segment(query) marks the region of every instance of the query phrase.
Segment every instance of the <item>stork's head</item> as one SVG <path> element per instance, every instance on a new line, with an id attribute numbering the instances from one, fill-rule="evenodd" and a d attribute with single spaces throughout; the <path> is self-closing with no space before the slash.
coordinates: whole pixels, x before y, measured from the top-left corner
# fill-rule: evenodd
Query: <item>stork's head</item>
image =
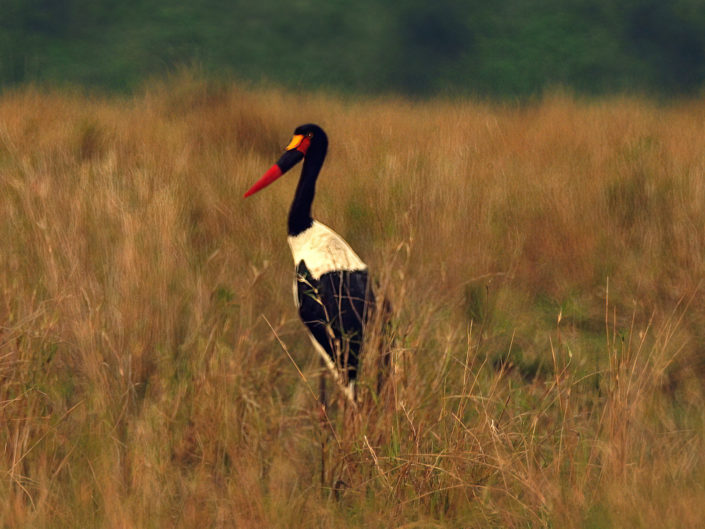
<path id="1" fill-rule="evenodd" d="M 280 158 L 243 196 L 247 197 L 266 187 L 280 177 L 307 156 L 315 154 L 321 158 L 321 162 L 326 153 L 328 143 L 326 134 L 318 125 L 312 124 L 300 125 L 295 129 L 294 134 L 289 144 Z"/>

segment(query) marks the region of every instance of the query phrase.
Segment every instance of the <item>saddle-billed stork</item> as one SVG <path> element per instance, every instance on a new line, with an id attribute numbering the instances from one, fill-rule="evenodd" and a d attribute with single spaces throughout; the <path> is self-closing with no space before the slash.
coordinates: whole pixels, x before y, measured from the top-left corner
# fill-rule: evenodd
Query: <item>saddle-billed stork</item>
<path id="1" fill-rule="evenodd" d="M 367 266 L 343 238 L 328 227 L 312 218 L 311 211 L 316 182 L 327 152 L 328 140 L 324 130 L 313 123 L 296 127 L 292 140 L 281 157 L 243 196 L 248 197 L 272 183 L 299 162 L 304 159 L 301 174 L 288 217 L 288 242 L 291 249 L 296 269 L 294 284 L 294 298 L 301 318 L 316 350 L 349 400 L 355 403 L 355 386 L 366 320 L 374 304 L 374 295 L 369 283 Z"/>

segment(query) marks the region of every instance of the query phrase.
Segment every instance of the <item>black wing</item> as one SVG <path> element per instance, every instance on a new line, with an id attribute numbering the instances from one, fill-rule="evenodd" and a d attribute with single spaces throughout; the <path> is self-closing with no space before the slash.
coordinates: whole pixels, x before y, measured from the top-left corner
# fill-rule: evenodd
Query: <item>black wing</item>
<path id="1" fill-rule="evenodd" d="M 349 271 L 335 271 L 324 274 L 317 280 L 313 278 L 303 260 L 297 265 L 297 285 L 300 317 L 315 339 L 323 348 L 334 363 L 340 370 L 345 381 L 355 380 L 364 336 L 364 325 L 374 303 L 374 295 L 370 287 L 367 270 Z"/>

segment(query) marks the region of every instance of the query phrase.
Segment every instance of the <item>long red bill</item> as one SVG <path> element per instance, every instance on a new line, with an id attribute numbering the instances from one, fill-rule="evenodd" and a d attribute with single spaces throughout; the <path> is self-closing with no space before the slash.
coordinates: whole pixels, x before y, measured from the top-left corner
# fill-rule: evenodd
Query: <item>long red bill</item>
<path id="1" fill-rule="evenodd" d="M 279 165 L 275 163 L 244 195 L 245 198 L 253 194 L 266 187 L 280 177 L 283 173 Z"/>

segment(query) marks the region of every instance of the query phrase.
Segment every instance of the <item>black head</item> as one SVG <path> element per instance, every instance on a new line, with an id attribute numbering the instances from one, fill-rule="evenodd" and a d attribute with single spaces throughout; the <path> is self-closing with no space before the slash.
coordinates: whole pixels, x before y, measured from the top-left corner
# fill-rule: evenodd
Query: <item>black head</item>
<path id="1" fill-rule="evenodd" d="M 294 137 L 300 135 L 305 138 L 309 138 L 312 149 L 319 154 L 325 155 L 328 144 L 328 139 L 326 134 L 322 128 L 315 124 L 305 124 L 297 127 L 294 132 Z"/>

